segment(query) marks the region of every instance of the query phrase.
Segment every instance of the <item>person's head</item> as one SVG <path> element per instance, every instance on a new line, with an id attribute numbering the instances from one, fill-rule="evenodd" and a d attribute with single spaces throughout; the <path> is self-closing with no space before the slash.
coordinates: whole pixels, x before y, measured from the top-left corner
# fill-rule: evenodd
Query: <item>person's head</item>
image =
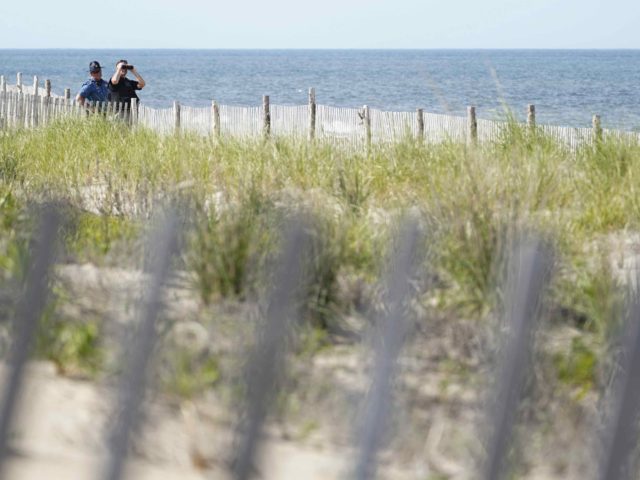
<path id="1" fill-rule="evenodd" d="M 127 66 L 128 64 L 127 60 L 123 59 L 122 59 L 117 62 L 116 66 L 116 70 L 120 71 L 121 76 L 126 76 L 128 70 Z"/>
<path id="2" fill-rule="evenodd" d="M 100 80 L 102 77 L 102 68 L 99 63 L 98 61 L 92 61 L 89 66 L 89 72 L 91 76 L 94 80 Z"/>

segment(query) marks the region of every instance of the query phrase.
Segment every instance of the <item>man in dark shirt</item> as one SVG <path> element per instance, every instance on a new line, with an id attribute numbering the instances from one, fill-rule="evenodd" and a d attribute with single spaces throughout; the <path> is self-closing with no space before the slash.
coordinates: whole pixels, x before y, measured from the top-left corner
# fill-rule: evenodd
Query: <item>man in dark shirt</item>
<path id="1" fill-rule="evenodd" d="M 146 84 L 144 80 L 139 74 L 133 65 L 129 65 L 127 60 L 119 60 L 116 66 L 115 72 L 111 78 L 108 85 L 111 95 L 111 102 L 126 103 L 130 109 L 131 98 L 139 99 L 136 93 L 137 90 L 141 90 Z M 135 76 L 137 80 L 131 80 L 126 77 L 129 70 Z"/>

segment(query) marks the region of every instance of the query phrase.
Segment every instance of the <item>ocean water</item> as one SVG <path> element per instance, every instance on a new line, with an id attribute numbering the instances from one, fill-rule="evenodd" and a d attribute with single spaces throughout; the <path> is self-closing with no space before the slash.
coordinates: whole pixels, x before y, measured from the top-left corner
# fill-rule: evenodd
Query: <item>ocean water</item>
<path id="1" fill-rule="evenodd" d="M 87 75 L 89 61 L 98 60 L 105 68 L 105 77 L 110 76 L 117 59 L 124 58 L 136 66 L 148 85 L 139 95 L 144 103 L 157 108 L 170 106 L 174 100 L 193 106 L 209 106 L 213 99 L 224 105 L 261 105 L 262 95 L 269 95 L 272 104 L 291 105 L 307 104 L 308 87 L 315 87 L 318 104 L 358 108 L 364 105 L 388 111 L 415 111 L 418 107 L 430 112 L 466 115 L 467 105 L 476 105 L 479 118 L 500 119 L 509 112 L 524 120 L 527 104 L 536 104 L 537 122 L 578 127 L 590 127 L 593 114 L 601 115 L 603 127 L 640 131 L 640 50 L 56 50 L 0 50 L 0 73 L 14 84 L 17 72 L 23 72 L 24 83 L 31 84 L 33 75 L 50 79 L 56 94 L 70 87 L 74 96 Z"/>

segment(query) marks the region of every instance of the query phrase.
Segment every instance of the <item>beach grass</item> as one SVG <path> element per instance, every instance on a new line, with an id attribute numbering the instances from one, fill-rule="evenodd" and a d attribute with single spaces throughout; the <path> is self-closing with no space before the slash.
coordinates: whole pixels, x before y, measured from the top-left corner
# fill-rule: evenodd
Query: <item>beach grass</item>
<path id="1" fill-rule="evenodd" d="M 313 328 L 331 332 L 344 330 L 342 319 L 354 312 L 364 314 L 375 302 L 376 283 L 399 221 L 408 217 L 420 222 L 424 230 L 425 267 L 434 279 L 421 301 L 444 316 L 484 319 L 497 313 L 502 303 L 501 272 L 516 238 L 534 233 L 553 246 L 556 262 L 550 296 L 550 313 L 558 322 L 569 322 L 606 338 L 617 318 L 628 281 L 617 266 L 632 258 L 640 243 L 635 233 L 640 229 L 640 145 L 607 140 L 572 151 L 537 132 L 512 123 L 496 142 L 474 146 L 458 143 L 424 144 L 410 138 L 391 145 L 376 145 L 362 151 L 292 139 L 216 139 L 186 134 L 164 136 L 142 129 L 95 119 L 63 121 L 37 129 L 0 132 L 0 265 L 5 283 L 23 279 L 34 205 L 50 200 L 63 205 L 69 214 L 63 235 L 66 261 L 141 269 L 147 220 L 165 205 L 177 202 L 191 213 L 184 220 L 185 241 L 178 267 L 190 273 L 193 288 L 204 305 L 231 298 L 240 301 L 260 296 L 269 284 L 268 269 L 277 250 L 286 215 L 303 212 L 310 220 L 313 243 L 307 320 Z M 74 333 L 77 342 L 92 344 L 94 329 Z M 573 372 L 564 358 L 557 361 L 563 378 Z M 76 347 L 57 347 L 62 358 Z M 592 379 L 582 368 L 577 370 L 579 378 Z M 578 348 L 588 367 L 591 358 Z M 182 378 L 183 389 L 190 390 L 190 383 Z"/>

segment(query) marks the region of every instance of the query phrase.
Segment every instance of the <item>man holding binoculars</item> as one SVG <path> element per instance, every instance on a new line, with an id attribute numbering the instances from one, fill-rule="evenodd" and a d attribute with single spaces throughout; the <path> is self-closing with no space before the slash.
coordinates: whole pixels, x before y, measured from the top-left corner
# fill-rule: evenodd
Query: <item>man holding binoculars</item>
<path id="1" fill-rule="evenodd" d="M 111 96 L 110 98 L 112 102 L 121 102 L 125 103 L 130 107 L 132 98 L 139 99 L 135 91 L 143 89 L 146 84 L 144 80 L 139 74 L 133 65 L 129 65 L 127 60 L 119 60 L 116 65 L 116 69 L 108 84 Z M 137 80 L 131 80 L 125 77 L 130 70 Z"/>

